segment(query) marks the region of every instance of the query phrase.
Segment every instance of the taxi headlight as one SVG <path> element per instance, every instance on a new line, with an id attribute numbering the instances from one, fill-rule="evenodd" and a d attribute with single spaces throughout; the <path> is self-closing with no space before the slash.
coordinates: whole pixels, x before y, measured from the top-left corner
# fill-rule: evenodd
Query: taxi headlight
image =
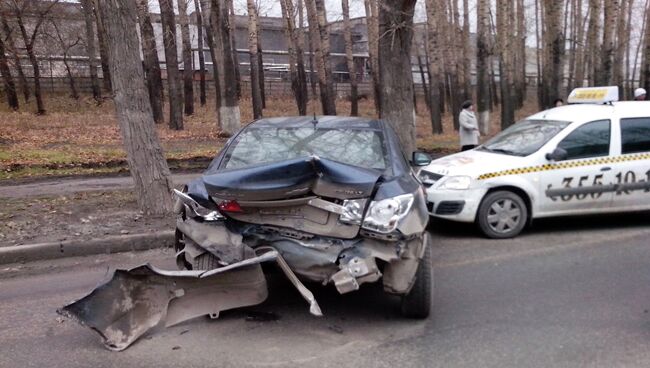
<path id="1" fill-rule="evenodd" d="M 364 219 L 362 227 L 365 229 L 381 233 L 389 233 L 393 231 L 397 228 L 399 221 L 407 215 L 414 201 L 414 194 L 406 194 L 398 196 L 371 202 L 366 216 Z"/>
<path id="2" fill-rule="evenodd" d="M 422 170 L 418 175 L 419 180 L 424 184 L 424 185 L 429 186 L 433 185 L 436 181 L 437 180 L 432 173 Z"/>
<path id="3" fill-rule="evenodd" d="M 471 182 L 471 177 L 467 176 L 449 176 L 442 181 L 437 189 L 460 190 L 465 190 L 469 189 Z"/>

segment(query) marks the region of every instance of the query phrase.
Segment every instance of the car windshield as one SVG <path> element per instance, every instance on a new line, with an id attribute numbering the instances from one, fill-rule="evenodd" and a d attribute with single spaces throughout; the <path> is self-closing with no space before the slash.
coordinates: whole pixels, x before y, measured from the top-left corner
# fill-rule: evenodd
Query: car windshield
<path id="1" fill-rule="evenodd" d="M 523 120 L 508 128 L 497 135 L 478 148 L 479 150 L 510 155 L 521 156 L 527 156 L 537 151 L 552 138 L 570 124 L 570 122 L 564 121 L 542 120 Z"/>
<path id="2" fill-rule="evenodd" d="M 374 130 L 346 129 L 315 129 L 311 127 L 287 128 L 260 128 L 250 127 L 241 133 L 229 147 L 221 167 L 228 169 L 233 169 L 308 156 L 313 155 L 351 165 L 366 168 L 383 170 L 387 167 L 385 148 L 381 131 Z"/>

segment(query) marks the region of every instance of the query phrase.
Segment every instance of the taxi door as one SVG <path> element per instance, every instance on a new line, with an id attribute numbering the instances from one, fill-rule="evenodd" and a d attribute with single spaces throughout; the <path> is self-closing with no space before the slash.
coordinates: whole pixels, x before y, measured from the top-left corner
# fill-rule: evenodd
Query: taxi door
<path id="1" fill-rule="evenodd" d="M 597 120 L 580 125 L 559 142 L 557 147 L 566 151 L 566 156 L 562 160 L 549 163 L 550 167 L 540 173 L 540 182 L 541 188 L 539 216 L 580 213 L 601 212 L 610 209 L 613 195 L 613 187 L 611 183 L 615 175 L 611 167 L 607 162 L 610 155 L 612 136 L 612 124 L 610 120 Z"/>
<path id="2" fill-rule="evenodd" d="M 614 147 L 618 149 L 616 161 L 612 166 L 614 177 L 613 181 L 617 186 L 613 196 L 612 208 L 621 209 L 642 209 L 650 207 L 650 116 L 648 117 L 621 118 L 619 125 L 620 129 L 620 143 Z"/>

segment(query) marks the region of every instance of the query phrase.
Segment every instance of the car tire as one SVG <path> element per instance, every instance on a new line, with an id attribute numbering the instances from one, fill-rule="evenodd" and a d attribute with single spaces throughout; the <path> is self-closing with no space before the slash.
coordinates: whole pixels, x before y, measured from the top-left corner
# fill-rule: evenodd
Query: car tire
<path id="1" fill-rule="evenodd" d="M 426 319 L 430 314 L 432 305 L 433 293 L 433 280 L 432 253 L 430 244 L 424 244 L 425 248 L 424 254 L 418 265 L 418 268 L 415 275 L 415 280 L 410 292 L 402 297 L 401 304 L 401 314 L 405 317 L 419 319 Z"/>
<path id="2" fill-rule="evenodd" d="M 494 239 L 504 239 L 514 237 L 521 233 L 527 223 L 528 217 L 528 209 L 523 199 L 516 193 L 509 191 L 495 191 L 485 196 L 480 205 L 477 216 L 477 222 L 480 229 L 486 237 Z"/>

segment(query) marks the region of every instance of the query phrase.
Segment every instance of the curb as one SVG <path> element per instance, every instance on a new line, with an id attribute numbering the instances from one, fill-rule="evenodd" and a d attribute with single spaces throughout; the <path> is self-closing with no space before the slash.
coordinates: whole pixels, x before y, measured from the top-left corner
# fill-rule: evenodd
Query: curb
<path id="1" fill-rule="evenodd" d="M 158 248 L 173 247 L 175 238 L 174 231 L 161 231 L 163 232 L 113 236 L 103 238 L 84 241 L 77 240 L 47 243 L 42 243 L 14 246 L 0 247 L 0 264 L 4 264 L 42 260 L 55 259 L 67 257 L 84 256 L 98 254 L 107 254 L 132 251 L 140 251 Z"/>

